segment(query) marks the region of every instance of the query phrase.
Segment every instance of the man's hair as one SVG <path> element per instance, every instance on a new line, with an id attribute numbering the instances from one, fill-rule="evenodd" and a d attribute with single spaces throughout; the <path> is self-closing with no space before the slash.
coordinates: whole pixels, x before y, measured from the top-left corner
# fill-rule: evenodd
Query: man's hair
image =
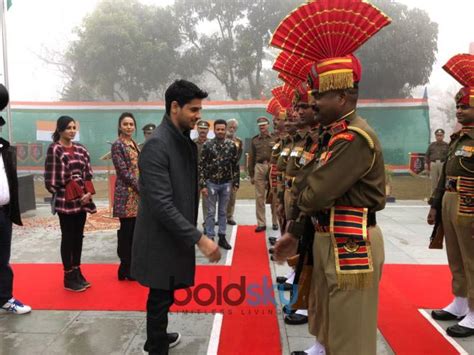
<path id="1" fill-rule="evenodd" d="M 238 120 L 234 118 L 230 118 L 232 119 L 228 119 L 227 122 L 228 126 L 230 123 L 234 123 L 238 128 L 239 125 Z"/>
<path id="2" fill-rule="evenodd" d="M 202 90 L 197 86 L 193 83 L 182 79 L 181 80 L 177 80 L 168 87 L 165 93 L 165 104 L 166 112 L 169 116 L 170 112 L 171 104 L 174 100 L 178 103 L 179 107 L 182 107 L 194 99 L 204 99 L 208 97 L 208 93 Z"/>
<path id="3" fill-rule="evenodd" d="M 227 127 L 227 123 L 226 121 L 222 119 L 219 119 L 215 121 L 214 124 L 214 128 L 217 125 L 225 125 L 223 126 Z"/>

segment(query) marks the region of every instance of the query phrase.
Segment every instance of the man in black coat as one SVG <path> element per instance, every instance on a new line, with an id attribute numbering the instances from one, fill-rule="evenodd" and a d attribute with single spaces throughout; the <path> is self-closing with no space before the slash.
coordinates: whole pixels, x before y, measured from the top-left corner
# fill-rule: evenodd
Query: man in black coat
<path id="1" fill-rule="evenodd" d="M 144 349 L 151 354 L 168 354 L 168 349 L 179 342 L 180 337 L 179 333 L 167 333 L 169 307 L 174 303 L 174 290 L 194 286 L 195 266 L 195 244 L 211 262 L 216 262 L 221 258 L 218 246 L 196 228 L 198 207 L 197 147 L 188 134 L 201 117 L 202 101 L 208 95 L 194 84 L 184 80 L 174 82 L 165 92 L 166 112 L 161 123 L 144 146 L 139 159 L 139 183 L 140 199 L 134 234 L 132 261 L 132 275 L 143 285 L 150 288 L 147 304 L 147 339 Z"/>
<path id="2" fill-rule="evenodd" d="M 22 225 L 19 206 L 18 191 L 18 183 L 16 167 L 16 149 L 11 146 L 9 142 L 0 137 L 0 307 L 1 313 L 24 314 L 31 311 L 31 307 L 23 304 L 18 300 L 13 297 L 13 272 L 9 264 L 11 251 L 12 231 L 12 223 Z M 0 84 L 0 111 L 8 104 L 8 93 L 5 87 Z M 4 119 L 0 116 L 0 129 L 6 123 Z"/>

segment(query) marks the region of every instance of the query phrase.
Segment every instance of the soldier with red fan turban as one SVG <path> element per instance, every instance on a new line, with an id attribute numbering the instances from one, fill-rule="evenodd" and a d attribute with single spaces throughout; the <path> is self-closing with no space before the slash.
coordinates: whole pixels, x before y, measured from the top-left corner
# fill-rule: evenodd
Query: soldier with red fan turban
<path id="1" fill-rule="evenodd" d="M 313 246 L 314 261 L 311 288 L 308 300 L 310 334 L 316 335 L 316 343 L 312 348 L 295 354 L 356 354 L 365 355 L 376 354 L 378 291 L 384 257 L 382 233 L 376 223 L 375 213 L 385 207 L 385 174 L 381 146 L 373 129 L 357 114 L 358 84 L 361 78 L 361 63 L 352 53 L 385 26 L 390 23 L 390 19 L 375 7 L 365 1 L 351 0 L 326 1 L 322 0 L 302 5 L 285 18 L 274 33 L 271 44 L 285 51 L 313 62 L 310 74 L 316 109 L 322 126 L 319 148 L 315 158 L 303 168 L 303 179 L 296 178 L 295 183 L 299 194 L 298 207 L 307 216 L 311 216 L 316 230 Z M 293 224 L 275 246 L 275 257 L 280 260 L 295 253 L 297 241 L 294 237 L 301 228 L 300 221 Z"/>
<path id="2" fill-rule="evenodd" d="M 446 249 L 450 268 L 452 275 L 452 291 L 454 298 L 452 302 L 442 309 L 432 311 L 432 318 L 439 320 L 459 320 L 458 324 L 448 327 L 446 332 L 453 337 L 466 337 L 474 335 L 474 54 L 459 54 L 450 59 L 442 68 L 454 77 L 463 86 L 455 97 L 456 105 L 456 115 L 458 122 L 462 125 L 462 129 L 451 136 L 448 153 L 437 188 L 434 193 L 430 211 L 427 218 L 429 224 L 434 224 L 436 219 L 441 220 L 446 239 Z"/>

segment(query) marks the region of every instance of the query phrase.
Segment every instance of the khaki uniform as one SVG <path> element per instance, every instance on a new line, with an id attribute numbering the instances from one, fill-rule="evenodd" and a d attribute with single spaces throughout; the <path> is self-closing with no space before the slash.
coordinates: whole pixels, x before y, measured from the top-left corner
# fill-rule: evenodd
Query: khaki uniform
<path id="1" fill-rule="evenodd" d="M 445 142 L 432 142 L 429 146 L 425 155 L 426 163 L 430 165 L 430 177 L 432 188 L 432 194 L 437 186 L 440 177 L 442 172 L 443 164 L 445 162 L 448 151 L 449 145 Z"/>
<path id="2" fill-rule="evenodd" d="M 282 180 L 282 173 L 278 169 L 277 163 L 278 159 L 283 147 L 284 141 L 284 137 L 278 137 L 272 149 L 270 164 L 271 169 L 270 174 L 271 200 L 271 206 L 272 214 L 277 211 L 278 203 L 278 185 Z M 283 221 L 279 220 L 280 229 L 284 228 Z"/>
<path id="3" fill-rule="evenodd" d="M 286 175 L 286 171 L 289 159 L 295 143 L 295 136 L 288 136 L 283 142 L 282 151 L 281 151 L 277 161 L 277 167 L 281 174 L 281 179 L 278 183 L 277 187 L 278 191 L 278 201 L 284 208 L 285 213 L 284 214 L 286 221 L 286 211 L 289 205 L 290 199 L 289 190 L 285 186 L 287 178 Z"/>
<path id="4" fill-rule="evenodd" d="M 259 135 L 252 137 L 248 163 L 248 169 L 250 177 L 254 179 L 256 199 L 256 214 L 258 226 L 266 226 L 265 207 L 265 200 L 266 192 L 269 181 L 270 164 L 271 152 L 277 138 L 276 136 L 270 134 L 265 136 Z M 272 211 L 272 223 L 276 225 L 278 222 L 276 211 Z"/>
<path id="5" fill-rule="evenodd" d="M 234 220 L 233 216 L 235 209 L 236 198 L 237 192 L 232 189 L 231 192 L 228 203 L 227 210 L 227 220 Z M 240 162 L 243 150 L 243 143 L 241 139 L 237 137 L 236 136 L 234 140 L 233 141 L 237 148 L 237 161 Z"/>
<path id="6" fill-rule="evenodd" d="M 378 287 L 384 261 L 384 251 L 381 231 L 375 224 L 375 212 L 383 209 L 385 205 L 385 178 L 383 157 L 380 144 L 374 132 L 365 120 L 353 113 L 344 120 L 348 126 L 333 125 L 322 133 L 317 158 L 303 168 L 301 176 L 307 178 L 301 185 L 298 178 L 295 183 L 301 192 L 298 202 L 299 210 L 310 216 L 316 216 L 318 221 L 313 246 L 313 271 L 308 313 L 309 317 L 309 330 L 325 347 L 327 354 L 346 354 L 365 355 L 376 354 Z M 372 272 L 352 274 L 348 275 L 337 269 L 341 267 L 335 256 L 335 241 L 329 232 L 329 220 L 324 219 L 329 209 L 338 206 L 345 206 L 368 209 L 367 229 L 370 237 L 365 243 L 370 252 L 364 252 L 371 256 Z M 350 247 L 348 238 L 344 248 Z M 365 285 L 358 284 L 362 278 Z M 348 250 L 350 256 L 353 252 Z"/>
<path id="7" fill-rule="evenodd" d="M 455 296 L 467 298 L 470 310 L 474 310 L 474 238 L 471 231 L 471 225 L 474 221 L 474 202 L 472 198 L 474 191 L 474 148 L 474 129 L 471 128 L 464 133 L 458 132 L 452 135 L 446 162 L 433 198 L 432 207 L 439 212 L 442 205 L 442 221 L 446 239 L 446 247 L 449 265 L 452 275 L 452 292 Z"/>
<path id="8" fill-rule="evenodd" d="M 197 145 L 198 157 L 198 162 L 200 162 L 202 151 L 203 146 L 207 139 L 203 141 L 200 141 L 199 138 L 197 138 L 193 140 L 196 145 Z M 208 203 L 207 198 L 203 198 L 201 199 L 202 203 L 203 223 L 206 221 L 208 208 Z M 199 198 L 202 198 L 201 193 L 199 193 Z"/>
<path id="9" fill-rule="evenodd" d="M 295 135 L 292 148 L 289 157 L 287 161 L 285 172 L 285 190 L 284 194 L 285 208 L 285 217 L 287 221 L 292 219 L 291 207 L 295 202 L 296 198 L 292 194 L 291 189 L 294 181 L 300 170 L 302 166 L 298 163 L 301 158 L 306 144 L 306 140 L 308 133 L 306 132 L 297 132 Z"/>

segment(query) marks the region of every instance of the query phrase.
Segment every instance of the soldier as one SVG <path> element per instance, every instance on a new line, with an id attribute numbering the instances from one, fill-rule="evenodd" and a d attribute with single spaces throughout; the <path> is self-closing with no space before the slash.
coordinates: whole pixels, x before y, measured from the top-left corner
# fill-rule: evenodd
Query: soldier
<path id="1" fill-rule="evenodd" d="M 385 175 L 381 147 L 375 132 L 357 113 L 358 85 L 361 75 L 361 64 L 350 52 L 355 50 L 379 30 L 390 23 L 390 19 L 369 3 L 361 2 L 348 2 L 344 3 L 320 2 L 316 10 L 312 10 L 315 3 L 302 5 L 283 20 L 273 37 L 272 44 L 297 55 L 301 53 L 317 59 L 312 69 L 317 72 L 319 90 L 315 93 L 315 107 L 322 126 L 316 158 L 304 167 L 301 174 L 295 181 L 296 189 L 301 192 L 298 199 L 298 208 L 313 219 L 316 231 L 313 246 L 313 267 L 311 289 L 308 300 L 309 326 L 310 333 L 316 336 L 315 346 L 305 351 L 297 351 L 292 354 L 356 354 L 365 355 L 376 354 L 378 288 L 384 257 L 382 233 L 376 223 L 375 213 L 385 207 Z M 297 24 L 289 27 L 289 23 L 304 23 L 295 19 L 316 11 L 325 15 L 313 18 L 331 22 L 339 18 L 341 11 L 348 14 L 348 23 L 362 23 L 363 14 L 370 12 L 373 19 L 377 18 L 377 28 L 372 27 L 375 22 L 362 24 L 358 30 L 365 34 L 363 40 L 355 42 L 354 38 L 341 22 L 341 29 L 323 30 L 317 20 L 312 21 L 310 27 L 305 28 L 309 41 L 301 46 L 285 39 L 298 38 L 293 31 L 301 30 Z M 275 244 L 275 257 L 282 261 L 295 253 L 299 241 L 294 237 L 301 228 L 297 223 L 290 223 L 286 234 Z M 349 43 L 349 46 L 341 46 L 339 41 Z M 348 222 L 352 228 L 347 232 Z M 315 40 L 324 36 L 324 41 Z"/>
<path id="2" fill-rule="evenodd" d="M 261 232 L 266 230 L 265 204 L 265 199 L 268 182 L 268 178 L 270 167 L 270 161 L 272 148 L 275 144 L 275 138 L 269 131 L 269 120 L 263 116 L 256 119 L 260 133 L 252 138 L 249 153 L 248 166 L 248 170 L 251 182 L 255 186 L 256 202 L 256 214 L 258 226 L 255 230 L 257 232 Z M 272 226 L 274 230 L 278 230 L 278 220 L 276 214 L 272 210 Z"/>
<path id="3" fill-rule="evenodd" d="M 208 136 L 210 124 L 204 120 L 200 120 L 197 124 L 198 137 L 193 140 L 195 144 L 196 143 L 198 151 L 198 163 L 201 158 L 202 149 L 204 144 L 208 139 L 207 135 Z M 208 205 L 206 196 L 202 196 L 202 202 L 203 224 L 203 229 L 207 217 Z M 201 190 L 199 194 L 201 197 Z"/>
<path id="4" fill-rule="evenodd" d="M 430 177 L 432 188 L 432 194 L 437 186 L 439 178 L 441 174 L 443 164 L 446 158 L 448 151 L 448 144 L 444 140 L 445 133 L 443 129 L 437 129 L 435 132 L 436 141 L 430 144 L 425 155 L 425 170 L 430 171 Z"/>
<path id="5" fill-rule="evenodd" d="M 149 138 L 155 129 L 156 127 L 156 125 L 152 123 L 149 123 L 144 126 L 143 127 L 142 129 L 145 141 L 145 142 L 139 144 L 138 147 L 140 151 L 141 151 L 145 143 Z M 109 157 L 110 159 L 110 154 Z"/>
<path id="6" fill-rule="evenodd" d="M 241 139 L 236 136 L 236 133 L 238 129 L 238 123 L 237 119 L 234 118 L 227 120 L 227 138 L 233 141 L 236 146 L 237 150 L 237 162 L 240 162 L 243 150 L 243 143 Z M 237 191 L 232 190 L 228 203 L 227 210 L 227 224 L 232 225 L 236 225 L 233 215 L 234 215 Z"/>
<path id="7" fill-rule="evenodd" d="M 287 206 L 285 206 L 285 217 L 288 225 L 294 222 L 299 215 L 299 211 L 296 205 L 298 194 L 295 193 L 296 187 L 293 187 L 293 183 L 301 171 L 305 164 L 309 154 L 313 154 L 317 143 L 318 134 L 316 129 L 317 125 L 315 113 L 309 103 L 307 84 L 301 83 L 295 90 L 295 103 L 294 110 L 298 116 L 298 120 L 296 123 L 297 131 L 295 138 L 294 145 L 286 166 L 285 193 L 287 196 Z M 304 324 L 308 322 L 308 313 L 306 309 L 298 309 L 296 312 L 285 315 L 284 323 L 292 325 Z M 300 250 L 304 247 L 301 239 L 298 248 L 298 254 L 302 255 Z M 312 244 L 312 237 L 309 243 Z M 291 279 L 286 282 L 289 283 Z"/>
<path id="8" fill-rule="evenodd" d="M 430 211 L 427 218 L 429 224 L 434 224 L 436 219 L 441 217 L 443 227 L 446 239 L 446 248 L 449 265 L 452 275 L 452 291 L 454 298 L 452 302 L 441 310 L 432 310 L 432 317 L 437 320 L 456 320 L 461 322 L 447 328 L 447 334 L 453 337 L 466 337 L 474 335 L 474 206 L 474 201 L 472 197 L 474 193 L 474 55 L 464 54 L 453 56 L 443 68 L 463 86 L 455 97 L 456 105 L 456 115 L 458 122 L 462 125 L 462 129 L 452 135 L 446 162 L 444 164 L 441 176 L 433 197 Z"/>

